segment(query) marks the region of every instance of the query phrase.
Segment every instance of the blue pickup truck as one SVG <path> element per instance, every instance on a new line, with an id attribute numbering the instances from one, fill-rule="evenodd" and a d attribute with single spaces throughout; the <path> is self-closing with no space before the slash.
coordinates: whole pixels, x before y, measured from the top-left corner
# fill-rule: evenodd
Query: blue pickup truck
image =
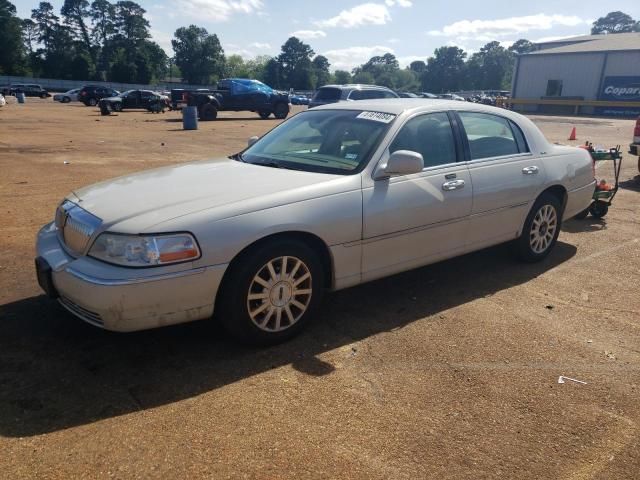
<path id="1" fill-rule="evenodd" d="M 176 89 L 172 90 L 171 100 L 174 107 L 178 108 L 182 105 L 194 106 L 198 107 L 198 118 L 203 121 L 216 120 L 218 111 L 250 111 L 258 113 L 261 118 L 266 119 L 273 115 L 278 119 L 283 119 L 287 117 L 290 111 L 290 101 L 287 93 L 277 91 L 257 80 L 237 78 L 219 80 L 215 90 L 206 90 L 202 89 L 192 90 Z"/>

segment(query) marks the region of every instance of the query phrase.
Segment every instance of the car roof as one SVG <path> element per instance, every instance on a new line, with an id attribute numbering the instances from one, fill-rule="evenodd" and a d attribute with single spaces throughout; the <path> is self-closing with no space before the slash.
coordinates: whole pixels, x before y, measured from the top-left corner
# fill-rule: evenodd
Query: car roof
<path id="1" fill-rule="evenodd" d="M 418 98 L 391 98 L 389 99 L 359 100 L 355 102 L 339 102 L 315 107 L 310 111 L 323 110 L 343 110 L 372 111 L 399 115 L 407 111 L 418 112 L 422 111 L 426 112 L 431 111 L 456 110 L 475 111 L 510 117 L 518 114 L 501 108 L 468 102 L 462 102 L 453 100 Z"/>
<path id="2" fill-rule="evenodd" d="M 379 90 L 392 91 L 388 87 L 376 85 L 362 84 L 346 84 L 342 85 L 336 84 L 332 84 L 328 85 L 324 85 L 318 89 L 327 88 L 335 88 L 345 90 L 349 89 L 351 90 L 372 89 Z"/>

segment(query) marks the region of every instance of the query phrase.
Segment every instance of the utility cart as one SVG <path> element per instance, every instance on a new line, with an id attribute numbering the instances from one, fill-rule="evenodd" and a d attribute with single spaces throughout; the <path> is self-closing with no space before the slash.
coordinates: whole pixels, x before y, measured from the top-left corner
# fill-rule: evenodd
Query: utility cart
<path id="1" fill-rule="evenodd" d="M 594 178 L 596 178 L 596 186 L 594 191 L 591 205 L 586 209 L 579 213 L 575 218 L 582 219 L 586 218 L 589 213 L 596 218 L 601 218 L 606 215 L 619 188 L 619 179 L 622 161 L 622 156 L 620 152 L 620 144 L 607 150 L 595 149 L 592 143 L 586 142 L 584 146 L 580 147 L 589 151 L 591 155 L 593 163 Z M 613 185 L 609 184 L 604 180 L 597 180 L 596 162 L 600 161 L 608 161 L 612 162 L 613 170 L 615 181 Z"/>

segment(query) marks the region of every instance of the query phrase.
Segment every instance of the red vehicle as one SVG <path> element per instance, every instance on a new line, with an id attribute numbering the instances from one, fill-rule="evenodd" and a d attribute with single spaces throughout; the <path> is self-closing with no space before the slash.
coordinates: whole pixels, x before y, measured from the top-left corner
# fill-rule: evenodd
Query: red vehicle
<path id="1" fill-rule="evenodd" d="M 637 118 L 634 130 L 633 143 L 629 147 L 629 153 L 634 155 L 639 156 L 638 161 L 638 170 L 640 173 L 640 117 Z"/>

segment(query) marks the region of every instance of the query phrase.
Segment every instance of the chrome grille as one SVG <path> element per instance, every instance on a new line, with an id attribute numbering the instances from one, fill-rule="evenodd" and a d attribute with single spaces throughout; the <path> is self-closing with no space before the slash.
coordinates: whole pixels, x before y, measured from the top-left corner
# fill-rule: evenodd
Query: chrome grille
<path id="1" fill-rule="evenodd" d="M 81 307 L 72 301 L 65 297 L 59 297 L 59 303 L 69 311 L 83 320 L 94 325 L 102 327 L 104 326 L 104 321 L 102 320 L 100 315 L 96 313 Z"/>
<path id="2" fill-rule="evenodd" d="M 75 204 L 69 201 L 64 201 L 58 208 L 56 215 L 56 225 L 61 233 L 61 238 L 64 243 L 69 249 L 78 254 L 82 254 L 85 250 L 93 234 L 101 223 L 101 220 Z"/>

